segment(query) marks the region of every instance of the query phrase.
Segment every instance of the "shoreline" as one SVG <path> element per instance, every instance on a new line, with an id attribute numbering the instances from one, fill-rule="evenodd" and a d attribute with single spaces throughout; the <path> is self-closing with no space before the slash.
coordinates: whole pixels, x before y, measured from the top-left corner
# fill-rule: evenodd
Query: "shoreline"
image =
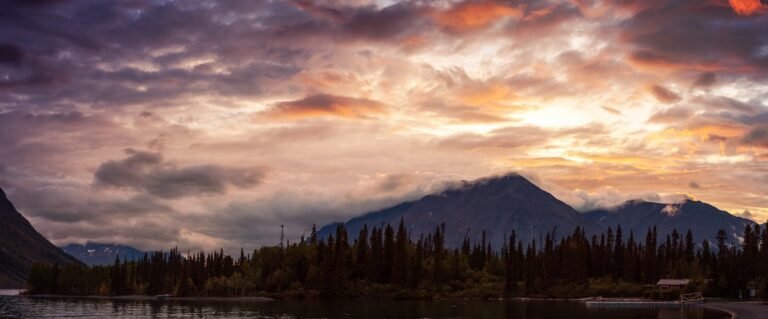
<path id="1" fill-rule="evenodd" d="M 115 300 L 138 301 L 224 301 L 247 302 L 297 301 L 336 301 L 340 300 L 347 301 L 429 301 L 437 302 L 448 301 L 513 301 L 528 302 L 551 301 L 584 303 L 588 301 L 593 301 L 595 297 L 581 298 L 526 297 L 518 297 L 476 298 L 403 298 L 297 298 L 288 298 L 260 296 L 246 296 L 234 297 L 220 296 L 198 297 L 166 297 L 143 295 L 106 296 L 96 295 L 75 295 L 41 294 L 31 295 L 23 294 L 19 294 L 18 297 L 37 298 L 89 299 L 98 300 Z M 608 298 L 599 298 L 603 301 L 634 301 L 641 302 L 654 300 L 638 297 L 610 297 Z"/>
<path id="2" fill-rule="evenodd" d="M 261 296 L 235 297 L 165 297 L 141 295 L 113 296 L 106 296 L 92 295 L 84 296 L 62 295 L 26 295 L 22 294 L 17 297 L 48 299 L 75 299 L 129 301 L 190 302 L 225 302 L 262 303 L 277 302 L 286 300 L 295 301 L 321 301 L 325 299 L 291 299 L 273 298 Z M 713 300 L 702 303 L 700 307 L 729 314 L 730 319 L 753 319 L 768 318 L 768 305 L 755 301 L 739 301 Z M 572 302 L 584 303 L 592 298 L 547 298 L 515 297 L 513 298 L 489 298 L 485 299 L 463 298 L 442 298 L 426 300 L 440 302 L 444 301 L 473 300 L 498 301 L 515 301 L 528 302 L 549 301 Z M 601 300 L 632 301 L 644 301 L 648 299 L 646 298 L 605 298 Z M 371 299 L 340 299 L 352 301 L 371 301 Z"/>
<path id="3" fill-rule="evenodd" d="M 166 297 L 143 295 L 108 296 L 94 295 L 70 295 L 48 294 L 37 294 L 33 295 L 23 294 L 18 294 L 17 297 L 48 299 L 50 298 L 73 299 L 110 300 L 137 301 L 222 301 L 245 302 L 262 302 L 285 301 L 336 301 L 340 300 L 347 301 L 429 301 L 437 302 L 450 301 L 516 301 L 527 302 L 548 301 L 575 302 L 582 303 L 590 299 L 580 298 L 561 298 L 539 297 L 521 297 L 499 298 L 434 298 L 430 299 L 416 298 L 412 299 L 408 298 L 403 299 L 393 298 L 295 298 L 277 298 L 262 296 L 253 296 L 231 297 L 222 296 L 198 297 Z M 636 301 L 647 300 L 640 298 L 606 298 L 603 300 L 629 300 Z"/>
<path id="4" fill-rule="evenodd" d="M 85 296 L 63 295 L 17 295 L 20 297 L 47 299 L 53 298 L 74 299 L 107 300 L 138 301 L 191 301 L 214 302 L 271 302 L 277 300 L 273 298 L 253 296 L 249 297 L 162 297 L 143 295 L 110 296 L 89 295 Z"/>
<path id="5" fill-rule="evenodd" d="M 753 319 L 768 318 L 768 305 L 758 301 L 717 301 L 713 302 L 708 302 L 702 305 L 705 308 L 720 311 L 727 313 L 731 316 L 731 319 Z"/>

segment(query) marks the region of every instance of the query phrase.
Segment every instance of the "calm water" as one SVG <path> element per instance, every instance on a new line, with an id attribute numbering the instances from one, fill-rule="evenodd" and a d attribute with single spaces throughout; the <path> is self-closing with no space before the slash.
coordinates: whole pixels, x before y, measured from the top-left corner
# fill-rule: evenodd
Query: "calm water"
<path id="1" fill-rule="evenodd" d="M 149 302 L 64 299 L 42 299 L 13 296 L 0 296 L 0 318 L 214 318 L 505 318 L 528 319 L 683 319 L 724 319 L 722 314 L 698 308 L 685 310 L 677 309 L 645 309 L 627 310 L 587 309 L 580 303 L 543 301 L 520 302 L 500 301 L 438 302 L 389 301 L 381 302 L 286 302 L 252 303 L 221 302 L 217 303 L 199 302 Z"/>

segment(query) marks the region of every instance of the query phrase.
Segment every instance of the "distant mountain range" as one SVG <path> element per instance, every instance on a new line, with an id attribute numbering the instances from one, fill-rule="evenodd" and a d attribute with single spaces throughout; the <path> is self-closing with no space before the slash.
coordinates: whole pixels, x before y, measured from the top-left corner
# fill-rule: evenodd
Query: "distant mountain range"
<path id="1" fill-rule="evenodd" d="M 32 264 L 41 262 L 65 264 L 70 263 L 80 263 L 79 261 L 65 253 L 51 243 L 39 233 L 32 226 L 16 209 L 6 196 L 5 192 L 0 188 L 0 288 L 20 288 L 24 287 L 28 273 Z"/>
<path id="2" fill-rule="evenodd" d="M 397 225 L 402 219 L 414 238 L 433 231 L 444 222 L 446 227 L 446 245 L 456 247 L 467 237 L 474 242 L 479 241 L 484 230 L 488 239 L 495 249 L 502 246 L 505 238 L 514 230 L 522 242 L 530 242 L 535 239 L 538 243 L 547 232 L 554 232 L 557 238 L 572 233 L 577 226 L 583 228 L 588 235 L 599 234 L 611 227 L 615 230 L 620 223 L 626 238 L 632 230 L 638 240 L 643 240 L 649 227 L 656 225 L 660 240 L 675 229 L 684 234 L 688 229 L 692 230 L 695 240 L 712 239 L 719 229 L 726 229 L 732 242 L 737 242 L 742 235 L 745 224 L 756 224 L 749 220 L 734 216 L 703 202 L 689 201 L 673 204 L 654 203 L 637 200 L 627 202 L 613 209 L 604 209 L 581 213 L 564 203 L 518 174 L 509 174 L 504 176 L 482 179 L 413 201 L 399 204 L 389 208 L 364 214 L 344 223 L 350 236 L 355 239 L 363 225 L 379 227 L 386 224 Z M 338 223 L 334 223 L 321 228 L 318 234 L 322 239 L 334 233 Z"/>
<path id="3" fill-rule="evenodd" d="M 63 251 L 90 266 L 99 265 L 109 265 L 114 263 L 118 255 L 121 261 L 130 260 L 137 260 L 143 257 L 145 252 L 139 250 L 129 246 L 113 244 L 105 244 L 88 242 L 84 245 L 78 244 L 71 244 L 66 246 L 60 247 Z"/>
<path id="4" fill-rule="evenodd" d="M 638 240 L 642 240 L 650 227 L 656 226 L 661 240 L 675 229 L 684 234 L 688 229 L 692 230 L 695 240 L 712 239 L 720 228 L 726 230 L 731 242 L 738 242 L 746 224 L 756 224 L 748 219 L 737 217 L 706 203 L 691 200 L 669 204 L 633 200 L 613 208 L 580 213 L 516 173 L 503 176 L 481 179 L 409 202 L 361 215 L 344 223 L 351 238 L 356 237 L 363 225 L 378 227 L 388 224 L 396 226 L 402 219 L 413 238 L 433 232 L 444 223 L 446 232 L 445 242 L 448 247 L 457 247 L 466 238 L 478 243 L 484 231 L 488 241 L 498 250 L 514 229 L 522 242 L 540 241 L 546 233 L 553 232 L 559 237 L 572 233 L 576 227 L 581 227 L 589 235 L 602 233 L 609 227 L 621 225 L 626 238 L 631 230 Z M 84 245 L 69 245 L 60 250 L 35 230 L 6 197 L 0 188 L 0 288 L 22 288 L 31 265 L 36 262 L 59 263 L 84 263 L 90 265 L 112 264 L 118 254 L 122 260 L 139 259 L 145 253 L 131 247 L 112 244 L 88 243 Z M 335 232 L 338 222 L 321 228 L 318 234 L 322 239 Z"/>
<path id="5" fill-rule="evenodd" d="M 669 234 L 676 229 L 684 234 L 689 228 L 692 232 L 693 236 L 696 241 L 708 240 L 713 243 L 715 235 L 720 229 L 726 230 L 731 242 L 738 242 L 741 238 L 746 225 L 756 225 L 753 221 L 732 215 L 704 202 L 689 200 L 679 203 L 668 204 L 633 200 L 611 209 L 604 209 L 596 210 L 585 213 L 586 216 L 600 225 L 604 228 L 611 227 L 615 230 L 617 225 L 621 225 L 625 234 L 632 230 L 636 237 L 644 238 L 649 228 L 656 226 L 658 234 Z"/>

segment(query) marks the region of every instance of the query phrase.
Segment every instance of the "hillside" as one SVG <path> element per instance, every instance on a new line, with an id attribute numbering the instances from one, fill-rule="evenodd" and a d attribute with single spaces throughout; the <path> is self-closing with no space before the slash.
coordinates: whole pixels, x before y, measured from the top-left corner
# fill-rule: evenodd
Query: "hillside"
<path id="1" fill-rule="evenodd" d="M 32 264 L 37 262 L 60 263 L 80 263 L 55 246 L 34 229 L 32 225 L 19 213 L 8 199 L 4 191 L 0 188 L 0 226 L 0 288 L 23 288 L 28 272 Z"/>

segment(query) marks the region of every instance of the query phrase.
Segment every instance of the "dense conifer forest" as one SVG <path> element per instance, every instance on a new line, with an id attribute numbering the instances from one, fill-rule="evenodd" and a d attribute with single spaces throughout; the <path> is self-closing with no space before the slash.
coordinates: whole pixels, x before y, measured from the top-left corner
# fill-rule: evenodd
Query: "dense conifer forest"
<path id="1" fill-rule="evenodd" d="M 715 242 L 696 242 L 690 232 L 674 232 L 660 239 L 654 227 L 641 235 L 623 232 L 620 226 L 589 238 L 579 227 L 565 237 L 552 233 L 544 234 L 539 242 L 521 243 L 513 231 L 503 247 L 493 247 L 483 238 L 477 242 L 465 240 L 459 248 L 445 248 L 443 228 L 438 226 L 431 234 L 411 238 L 402 220 L 398 226 L 364 227 L 353 242 L 342 224 L 329 238 L 317 238 L 314 228 L 311 237 L 284 245 L 260 247 L 248 255 L 241 250 L 239 256 L 228 255 L 221 251 L 210 253 L 199 252 L 183 254 L 177 249 L 146 254 L 138 260 L 116 260 L 113 266 L 52 265 L 36 264 L 28 279 L 28 292 L 34 294 L 97 295 L 152 295 L 171 294 L 177 296 L 269 296 L 285 298 L 492 298 L 521 296 L 570 298 L 588 296 L 642 296 L 656 298 L 677 298 L 678 291 L 663 293 L 651 286 L 660 278 L 690 278 L 692 282 L 685 291 L 704 291 L 707 296 L 737 297 L 748 288 L 756 288 L 761 296 L 768 296 L 768 227 L 746 226 L 741 245 L 728 245 L 725 230 L 717 232 Z"/>

